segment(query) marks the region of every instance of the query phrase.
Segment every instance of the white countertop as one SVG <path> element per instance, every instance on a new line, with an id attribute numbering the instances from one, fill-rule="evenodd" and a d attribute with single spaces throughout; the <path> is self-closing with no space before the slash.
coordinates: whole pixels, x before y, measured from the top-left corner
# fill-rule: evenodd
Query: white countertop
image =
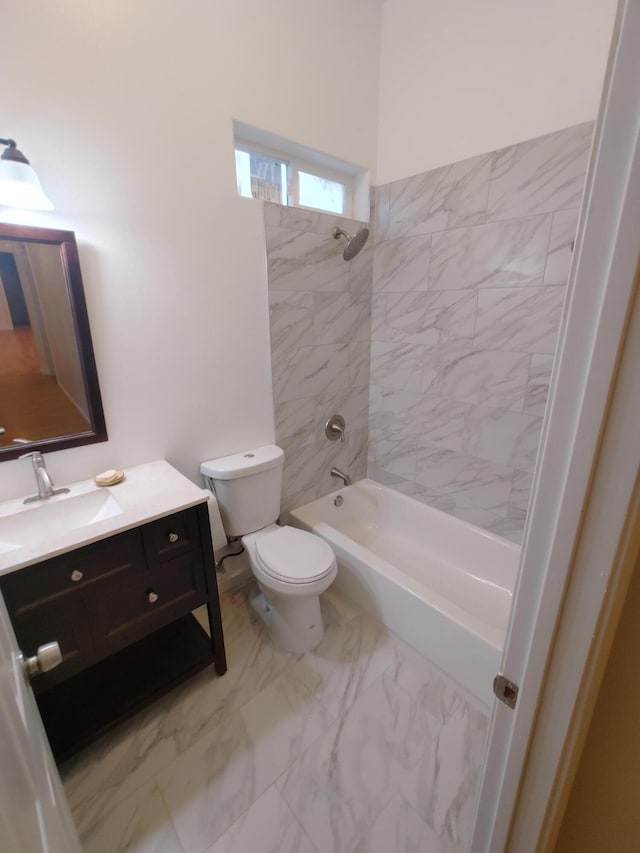
<path id="1" fill-rule="evenodd" d="M 129 529 L 203 502 L 207 499 L 207 493 L 163 460 L 124 469 L 125 479 L 115 486 L 105 487 L 96 486 L 92 480 L 85 480 L 69 485 L 70 493 L 24 506 L 24 497 L 0 503 L 0 519 L 19 513 L 23 516 L 27 513 L 33 513 L 33 522 L 37 525 L 37 511 L 45 505 L 57 503 L 91 492 L 109 492 L 117 502 L 122 511 L 117 514 L 78 528 L 66 530 L 62 528 L 45 541 L 37 542 L 0 554 L 0 576 L 38 562 L 92 543 Z"/>

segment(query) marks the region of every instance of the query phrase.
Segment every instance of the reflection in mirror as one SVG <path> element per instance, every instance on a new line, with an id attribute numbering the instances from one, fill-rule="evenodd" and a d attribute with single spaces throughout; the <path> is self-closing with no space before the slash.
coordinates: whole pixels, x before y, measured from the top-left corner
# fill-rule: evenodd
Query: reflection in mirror
<path id="1" fill-rule="evenodd" d="M 35 446 L 43 450 L 54 450 L 107 440 L 106 431 L 91 340 L 75 237 L 72 232 L 0 224 L 0 460 L 14 458 Z"/>

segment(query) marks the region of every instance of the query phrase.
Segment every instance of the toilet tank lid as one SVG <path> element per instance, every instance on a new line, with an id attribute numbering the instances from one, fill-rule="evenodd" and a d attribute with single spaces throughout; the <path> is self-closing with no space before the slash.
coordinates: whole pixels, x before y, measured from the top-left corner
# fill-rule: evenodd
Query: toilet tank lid
<path id="1" fill-rule="evenodd" d="M 283 450 L 275 445 L 267 445 L 238 453 L 210 460 L 202 463 L 200 469 L 202 474 L 213 479 L 224 480 L 234 479 L 249 476 L 283 464 L 284 455 Z"/>

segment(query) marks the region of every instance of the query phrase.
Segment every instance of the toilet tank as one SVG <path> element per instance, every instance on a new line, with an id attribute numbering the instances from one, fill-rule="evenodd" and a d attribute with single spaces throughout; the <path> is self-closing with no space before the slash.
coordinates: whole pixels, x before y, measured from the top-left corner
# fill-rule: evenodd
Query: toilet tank
<path id="1" fill-rule="evenodd" d="M 269 445 L 211 460 L 200 464 L 206 485 L 214 491 L 219 507 L 224 528 L 228 537 L 241 536 L 263 528 L 275 522 L 279 517 L 284 456 L 283 450 L 275 445 Z"/>

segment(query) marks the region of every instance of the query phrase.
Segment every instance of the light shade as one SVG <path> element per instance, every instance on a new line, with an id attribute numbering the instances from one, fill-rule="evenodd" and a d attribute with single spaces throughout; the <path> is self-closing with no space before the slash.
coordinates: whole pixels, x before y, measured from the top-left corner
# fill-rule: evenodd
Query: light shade
<path id="1" fill-rule="evenodd" d="M 27 163 L 9 159 L 0 159 L 0 205 L 22 208 L 41 210 L 53 210 L 54 206 L 42 189 L 40 182 L 33 168 Z"/>

